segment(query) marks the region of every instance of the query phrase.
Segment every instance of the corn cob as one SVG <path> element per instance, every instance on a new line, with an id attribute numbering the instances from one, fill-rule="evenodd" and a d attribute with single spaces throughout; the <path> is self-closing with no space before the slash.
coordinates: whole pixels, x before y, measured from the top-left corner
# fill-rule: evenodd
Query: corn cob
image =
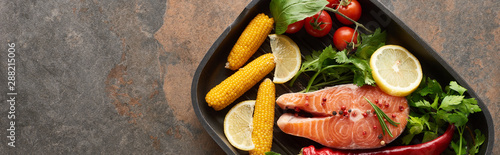
<path id="1" fill-rule="evenodd" d="M 275 98 L 275 85 L 270 79 L 266 78 L 259 87 L 256 100 L 254 114 L 253 123 L 252 140 L 256 148 L 250 151 L 250 154 L 255 154 L 262 155 L 266 152 L 270 151 L 272 146 L 273 130 L 274 120 Z"/>
<path id="2" fill-rule="evenodd" d="M 249 24 L 244 30 L 229 54 L 225 68 L 231 69 L 232 70 L 236 70 L 243 66 L 248 59 L 253 55 L 265 40 L 267 36 L 271 31 L 273 27 L 274 19 L 269 17 L 263 13 L 256 16 Z"/>
<path id="3" fill-rule="evenodd" d="M 210 90 L 207 94 L 205 98 L 209 106 L 213 108 L 218 111 L 224 108 L 233 102 L 247 91 L 256 84 L 274 69 L 275 65 L 274 58 L 273 54 L 269 53 L 261 56 L 257 58 L 245 66 L 223 81 L 218 85 Z"/>

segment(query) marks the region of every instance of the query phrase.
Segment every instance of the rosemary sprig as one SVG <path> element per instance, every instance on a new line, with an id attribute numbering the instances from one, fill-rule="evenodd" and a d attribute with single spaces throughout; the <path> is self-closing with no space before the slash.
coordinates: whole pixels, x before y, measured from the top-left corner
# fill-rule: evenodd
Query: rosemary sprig
<path id="1" fill-rule="evenodd" d="M 384 133 L 384 136 L 386 131 L 392 138 L 393 136 L 391 132 L 388 128 L 386 124 L 384 123 L 383 118 L 384 118 L 392 125 L 397 127 L 399 123 L 395 122 L 391 119 L 377 106 L 370 101 L 365 97 L 364 97 L 367 102 L 373 107 L 378 119 L 380 124 L 382 127 L 383 135 Z M 380 117 L 381 116 L 383 117 Z"/>

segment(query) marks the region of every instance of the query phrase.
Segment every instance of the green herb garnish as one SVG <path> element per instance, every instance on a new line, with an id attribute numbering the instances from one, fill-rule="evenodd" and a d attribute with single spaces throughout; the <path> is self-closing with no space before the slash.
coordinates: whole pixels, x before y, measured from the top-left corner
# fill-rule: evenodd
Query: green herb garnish
<path id="1" fill-rule="evenodd" d="M 474 131 L 476 136 L 474 140 L 474 144 L 475 143 L 473 147 L 472 146 L 469 152 L 471 155 L 473 155 L 479 152 L 479 148 L 484 142 L 486 138 L 484 134 L 483 135 L 479 129 L 475 129 Z"/>
<path id="2" fill-rule="evenodd" d="M 381 46 L 385 45 L 386 37 L 386 31 L 382 32 L 380 28 L 377 28 L 373 34 L 367 35 L 360 33 L 358 39 L 363 39 L 357 49 L 356 54 L 349 54 L 348 50 L 338 51 L 330 45 L 321 51 L 313 51 L 310 55 L 306 55 L 300 69 L 290 83 L 291 87 L 300 74 L 311 72 L 313 73 L 310 78 L 304 92 L 314 91 L 322 88 L 326 86 L 349 83 L 353 83 L 359 86 L 368 85 L 373 85 L 375 82 L 372 76 L 369 61 L 372 53 Z"/>
<path id="3" fill-rule="evenodd" d="M 437 138 L 439 129 L 445 128 L 449 124 L 454 124 L 457 128 L 459 137 L 458 138 L 458 142 L 453 141 L 451 145 L 454 151 L 458 154 L 475 154 L 484 141 L 484 135 L 479 130 L 475 130 L 475 138 L 471 144 L 471 142 L 467 143 L 463 137 L 463 135 L 467 127 L 466 124 L 468 121 L 468 116 L 473 113 L 480 112 L 481 110 L 474 98 L 466 98 L 464 94 L 467 90 L 455 81 L 451 81 L 447 87 L 443 90 L 440 84 L 435 80 L 428 78 L 424 78 L 419 87 L 419 88 L 407 97 L 412 112 L 409 117 L 407 128 L 408 128 L 407 133 L 402 139 L 404 144 L 409 144 L 416 134 L 424 134 L 422 141 L 423 142 Z"/>
<path id="4" fill-rule="evenodd" d="M 377 29 L 371 34 L 366 34 L 360 33 L 360 37 L 362 41 L 362 43 L 358 46 L 358 50 L 356 51 L 355 55 L 363 59 L 369 60 L 372 54 L 379 48 L 385 45 L 387 35 L 385 32 L 381 32 L 381 29 Z"/>
<path id="5" fill-rule="evenodd" d="M 267 152 L 265 152 L 265 155 L 281 155 L 281 154 L 271 151 Z"/>
<path id="6" fill-rule="evenodd" d="M 393 136 L 391 132 L 388 128 L 386 124 L 385 124 L 383 119 L 385 118 L 390 124 L 397 127 L 399 123 L 395 122 L 388 117 L 379 107 L 374 104 L 369 100 L 365 97 L 363 98 L 373 107 L 378 119 L 380 124 L 382 127 L 383 135 L 384 133 L 384 136 L 386 131 L 392 138 Z"/>

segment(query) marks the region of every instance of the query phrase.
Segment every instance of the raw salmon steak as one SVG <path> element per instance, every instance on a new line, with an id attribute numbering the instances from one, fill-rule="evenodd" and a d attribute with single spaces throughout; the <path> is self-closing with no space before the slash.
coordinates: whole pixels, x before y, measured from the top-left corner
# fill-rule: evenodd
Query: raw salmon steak
<path id="1" fill-rule="evenodd" d="M 311 114 L 314 117 L 305 117 L 297 114 L 285 113 L 278 119 L 277 124 L 282 131 L 288 134 L 308 138 L 328 147 L 340 149 L 368 149 L 381 147 L 391 142 L 395 139 L 404 131 L 409 113 L 409 108 L 405 97 L 397 97 L 386 94 L 377 87 L 371 86 L 367 86 L 359 87 L 353 84 L 344 84 L 308 93 L 290 93 L 281 95 L 276 102 L 282 109 L 295 109 L 295 111 L 304 111 Z M 380 108 L 385 114 L 395 122 L 399 123 L 397 127 L 392 125 L 385 121 L 385 123 L 394 137 L 382 133 L 382 128 L 373 108 L 365 99 L 365 97 Z"/>

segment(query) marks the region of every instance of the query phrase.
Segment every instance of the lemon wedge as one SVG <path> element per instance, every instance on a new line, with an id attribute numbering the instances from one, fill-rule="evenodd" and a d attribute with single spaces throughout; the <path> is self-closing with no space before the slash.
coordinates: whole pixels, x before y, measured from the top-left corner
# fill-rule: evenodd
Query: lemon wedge
<path id="1" fill-rule="evenodd" d="M 413 55 L 405 48 L 397 45 L 385 45 L 376 50 L 373 54 L 370 59 L 370 66 L 372 70 L 372 75 L 377 85 L 386 93 L 390 95 L 397 96 L 407 96 L 418 88 L 423 76 L 421 66 L 417 58 Z"/>
<path id="2" fill-rule="evenodd" d="M 255 100 L 247 100 L 239 103 L 232 107 L 226 115 L 224 121 L 224 133 L 230 144 L 237 148 L 241 150 L 247 151 L 251 150 L 255 148 L 255 146 L 252 141 L 252 137 L 253 125 L 252 123 L 253 119 L 253 115 L 255 104 Z"/>
<path id="3" fill-rule="evenodd" d="M 300 68 L 301 66 L 301 55 L 300 50 L 296 43 L 291 39 L 285 35 L 271 34 L 267 36 L 270 38 L 270 44 L 272 52 L 275 58 L 276 65 L 274 75 L 273 82 L 277 84 L 281 84 L 286 82 L 293 78 Z"/>

